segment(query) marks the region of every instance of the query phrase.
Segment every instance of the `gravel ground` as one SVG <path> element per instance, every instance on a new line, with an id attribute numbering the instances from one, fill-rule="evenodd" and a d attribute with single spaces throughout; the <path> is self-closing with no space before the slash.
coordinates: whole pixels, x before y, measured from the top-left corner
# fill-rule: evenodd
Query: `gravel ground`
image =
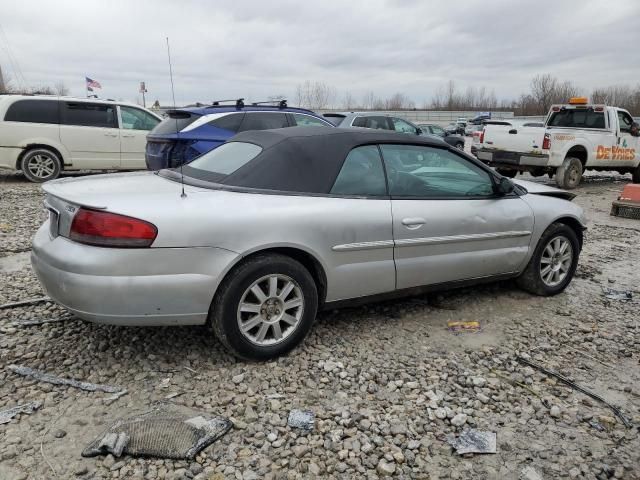
<path id="1" fill-rule="evenodd" d="M 610 205 L 629 178 L 611 174 L 588 175 L 575 200 L 587 210 L 590 227 L 576 278 L 563 295 L 543 299 L 521 292 L 508 282 L 320 314 L 315 328 L 303 345 L 284 358 L 262 364 L 241 362 L 227 355 L 206 328 L 128 328 L 96 325 L 79 321 L 52 302 L 0 311 L 0 410 L 30 401 L 44 402 L 38 412 L 20 415 L 0 428 L 0 479 L 89 478 L 185 479 L 374 478 L 471 479 L 640 478 L 640 445 L 637 426 L 627 430 L 608 408 L 559 382 L 515 361 L 518 354 L 566 375 L 621 407 L 635 425 L 640 425 L 640 301 L 640 221 L 609 217 Z M 144 410 L 169 396 L 172 402 L 231 418 L 235 427 L 191 462 L 111 456 L 85 459 L 79 453 L 111 420 Z M 27 262 L 30 239 L 43 218 L 41 190 L 18 175 L 4 174 L 0 178 L 0 303 L 42 296 L 42 291 Z M 46 384 L 14 375 L 6 366 L 17 363 L 61 376 L 127 388 L 128 394 L 114 400 L 108 394 Z M 497 433 L 497 454 L 459 456 L 445 441 L 445 436 L 470 427 Z M 314 411 L 316 428 L 308 433 L 287 427 L 288 412 L 295 407 Z M 449 320 L 481 321 L 481 332 L 455 335 L 445 329 Z M 602 286 L 633 291 L 631 302 L 607 300 L 602 293 Z M 14 325 L 17 320 L 64 318 L 63 322 L 28 327 Z"/>

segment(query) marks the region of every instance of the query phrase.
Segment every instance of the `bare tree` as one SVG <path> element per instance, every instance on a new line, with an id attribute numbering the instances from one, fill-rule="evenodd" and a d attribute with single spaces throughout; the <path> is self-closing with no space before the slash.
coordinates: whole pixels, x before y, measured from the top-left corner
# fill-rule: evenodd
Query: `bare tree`
<path id="1" fill-rule="evenodd" d="M 297 85 L 296 90 L 296 103 L 300 106 L 316 110 L 328 108 L 334 101 L 336 96 L 336 89 L 322 82 L 312 82 L 308 79 L 302 84 Z"/>
<path id="2" fill-rule="evenodd" d="M 415 107 L 415 103 L 405 95 L 401 93 L 396 93 L 384 101 L 384 108 L 387 110 L 400 110 L 411 109 Z"/>
<path id="3" fill-rule="evenodd" d="M 364 95 L 362 104 L 364 109 L 371 110 L 373 110 L 377 100 L 375 94 L 371 91 Z"/>
<path id="4" fill-rule="evenodd" d="M 0 64 L 0 93 L 5 93 L 7 92 L 4 78 L 1 66 Z"/>
<path id="5" fill-rule="evenodd" d="M 65 96 L 69 94 L 69 90 L 67 86 L 65 85 L 64 81 L 60 80 L 54 84 L 54 89 L 57 95 L 61 96 Z"/>
<path id="6" fill-rule="evenodd" d="M 357 102 L 355 98 L 351 93 L 352 92 L 347 91 L 344 95 L 343 99 L 342 100 L 342 108 L 349 110 L 357 109 Z"/>

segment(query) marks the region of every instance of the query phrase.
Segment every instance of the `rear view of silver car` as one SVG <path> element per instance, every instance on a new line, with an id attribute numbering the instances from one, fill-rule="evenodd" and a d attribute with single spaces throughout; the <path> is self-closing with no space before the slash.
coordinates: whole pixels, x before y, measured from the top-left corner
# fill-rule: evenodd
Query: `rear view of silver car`
<path id="1" fill-rule="evenodd" d="M 50 217 L 33 239 L 32 263 L 45 289 L 53 299 L 87 320 L 126 325 L 183 325 L 208 323 L 222 343 L 233 353 L 247 359 L 268 359 L 285 353 L 301 342 L 313 324 L 318 309 L 406 294 L 513 277 L 521 287 L 538 295 L 553 295 L 564 291 L 576 270 L 585 222 L 581 208 L 569 201 L 573 195 L 552 188 L 526 183 L 515 184 L 468 155 L 433 138 L 363 129 L 307 127 L 241 133 L 225 144 L 184 166 L 182 171 L 168 170 L 55 181 L 44 184 Z"/>

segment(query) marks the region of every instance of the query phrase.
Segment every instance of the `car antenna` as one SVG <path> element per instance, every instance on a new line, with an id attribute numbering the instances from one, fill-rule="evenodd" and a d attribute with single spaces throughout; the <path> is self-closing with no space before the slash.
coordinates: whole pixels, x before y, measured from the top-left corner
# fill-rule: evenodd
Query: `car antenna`
<path id="1" fill-rule="evenodd" d="M 172 72 L 172 68 L 170 52 L 169 37 L 166 37 L 167 47 L 168 60 L 170 73 L 171 91 L 172 93 L 173 109 L 175 112 L 176 106 L 175 95 L 173 77 Z M 183 164 L 181 161 L 180 166 L 181 190 L 181 198 L 186 198 L 184 186 Z M 175 119 L 176 127 L 176 135 L 179 144 L 179 133 L 178 118 L 176 115 Z"/>

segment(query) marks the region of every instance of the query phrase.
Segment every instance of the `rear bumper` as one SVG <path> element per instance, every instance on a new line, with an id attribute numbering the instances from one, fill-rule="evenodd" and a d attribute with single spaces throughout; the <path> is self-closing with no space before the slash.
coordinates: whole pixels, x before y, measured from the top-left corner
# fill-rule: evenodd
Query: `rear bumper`
<path id="1" fill-rule="evenodd" d="M 545 167 L 549 165 L 549 155 L 541 154 L 526 153 L 497 150 L 484 148 L 477 149 L 476 158 L 489 165 L 517 167 Z"/>
<path id="2" fill-rule="evenodd" d="M 221 279 L 238 255 L 227 250 L 207 247 L 193 248 L 161 248 L 117 249 L 88 246 L 73 242 L 63 237 L 51 239 L 47 221 L 38 231 L 34 237 L 31 257 L 32 265 L 44 289 L 53 300 L 72 311 L 79 317 L 93 322 L 122 325 L 154 326 L 159 325 L 189 325 L 205 323 L 213 296 Z"/>
<path id="3" fill-rule="evenodd" d="M 0 169 L 11 169 L 15 171 L 18 159 L 23 151 L 23 148 L 13 147 L 4 147 L 0 146 Z"/>

